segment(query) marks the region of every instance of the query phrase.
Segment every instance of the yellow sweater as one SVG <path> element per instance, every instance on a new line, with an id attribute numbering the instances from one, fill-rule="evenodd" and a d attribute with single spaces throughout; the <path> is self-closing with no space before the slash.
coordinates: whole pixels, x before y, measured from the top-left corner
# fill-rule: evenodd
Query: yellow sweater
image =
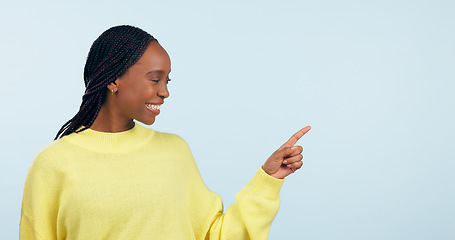
<path id="1" fill-rule="evenodd" d="M 132 129 L 118 133 L 105 133 L 88 129 L 80 133 L 73 133 L 53 142 L 44 148 L 36 157 L 29 168 L 24 189 L 20 225 L 20 239 L 64 239 L 71 240 L 132 239 L 136 240 L 147 239 L 267 239 L 271 224 L 279 208 L 279 192 L 284 180 L 271 177 L 260 167 L 249 183 L 236 194 L 236 201 L 223 213 L 223 206 L 221 197 L 208 189 L 203 182 L 189 148 L 183 139 L 173 134 L 157 132 L 136 123 Z"/>

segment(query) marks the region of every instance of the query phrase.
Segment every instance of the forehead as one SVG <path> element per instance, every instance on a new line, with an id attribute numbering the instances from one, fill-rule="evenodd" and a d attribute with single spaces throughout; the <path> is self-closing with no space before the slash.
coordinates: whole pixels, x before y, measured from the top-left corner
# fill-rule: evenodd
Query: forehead
<path id="1" fill-rule="evenodd" d="M 170 72 L 171 63 L 170 60 L 169 56 L 162 46 L 157 42 L 156 41 L 152 41 L 149 45 L 146 50 L 136 64 L 132 65 L 134 66 L 136 65 L 141 68 L 148 69 L 148 73 L 150 71 L 157 71 Z"/>

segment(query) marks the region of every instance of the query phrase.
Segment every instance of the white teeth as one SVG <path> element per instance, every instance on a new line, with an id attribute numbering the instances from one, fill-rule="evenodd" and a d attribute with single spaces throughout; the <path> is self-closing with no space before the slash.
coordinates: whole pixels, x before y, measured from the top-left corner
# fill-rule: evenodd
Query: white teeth
<path id="1" fill-rule="evenodd" d="M 146 104 L 147 107 L 154 110 L 159 110 L 160 109 L 160 105 L 158 105 Z"/>

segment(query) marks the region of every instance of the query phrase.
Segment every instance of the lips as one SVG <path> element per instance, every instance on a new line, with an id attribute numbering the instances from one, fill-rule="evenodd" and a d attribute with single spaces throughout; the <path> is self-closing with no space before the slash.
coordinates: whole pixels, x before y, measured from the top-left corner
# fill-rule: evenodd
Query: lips
<path id="1" fill-rule="evenodd" d="M 155 114 L 159 114 L 160 112 L 160 110 L 161 104 L 156 104 L 146 103 L 145 105 L 147 109 L 151 111 L 151 112 Z"/>

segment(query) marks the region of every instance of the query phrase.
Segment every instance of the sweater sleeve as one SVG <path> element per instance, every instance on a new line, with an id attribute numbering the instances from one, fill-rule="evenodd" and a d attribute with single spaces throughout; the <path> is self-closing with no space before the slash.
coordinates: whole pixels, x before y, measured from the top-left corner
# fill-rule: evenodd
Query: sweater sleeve
<path id="1" fill-rule="evenodd" d="M 284 182 L 284 179 L 277 179 L 269 175 L 260 167 L 256 172 L 253 177 L 236 195 L 236 201 L 223 212 L 223 203 L 221 197 L 208 189 L 202 179 L 189 147 L 184 140 L 180 138 L 182 144 L 180 149 L 184 152 L 185 156 L 184 158 L 188 160 L 185 165 L 186 173 L 192 176 L 188 181 L 186 187 L 192 196 L 189 207 L 192 217 L 193 224 L 195 227 L 195 233 L 196 239 L 239 240 L 266 240 L 273 220 L 277 214 L 280 204 L 279 193 Z"/>
<path id="2" fill-rule="evenodd" d="M 29 168 L 25 182 L 22 202 L 21 215 L 19 226 L 19 240 L 38 239 L 56 239 L 56 224 L 58 204 L 58 191 L 61 179 L 58 178 L 58 174 L 53 166 L 51 165 L 43 152 L 41 152 L 33 161 Z"/>
<path id="3" fill-rule="evenodd" d="M 236 200 L 223 215 L 222 201 L 219 196 L 219 200 L 221 207 L 212 219 L 210 228 L 206 235 L 206 239 L 249 239 L 258 240 L 267 239 L 271 224 L 278 211 L 280 202 L 279 197 L 279 192 L 284 181 L 283 179 L 277 179 L 267 174 L 261 167 L 256 173 L 250 182 L 241 189 L 236 195 Z"/>

